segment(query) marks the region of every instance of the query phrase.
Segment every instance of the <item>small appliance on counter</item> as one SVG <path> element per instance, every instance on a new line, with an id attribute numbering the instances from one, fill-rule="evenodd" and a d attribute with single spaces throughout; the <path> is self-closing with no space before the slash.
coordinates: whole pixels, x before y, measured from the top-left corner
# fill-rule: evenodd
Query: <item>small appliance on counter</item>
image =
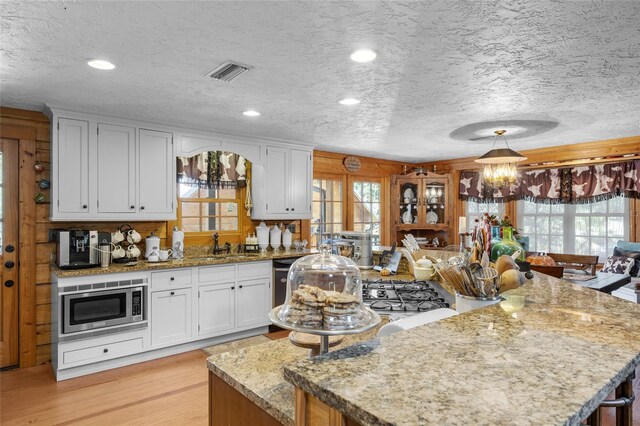
<path id="1" fill-rule="evenodd" d="M 372 237 L 371 233 L 351 231 L 343 231 L 338 233 L 337 233 L 334 242 L 339 243 L 349 243 L 353 248 L 350 258 L 357 264 L 360 269 L 370 269 L 373 267 L 372 246 Z"/>
<path id="2" fill-rule="evenodd" d="M 107 232 L 103 232 L 84 230 L 58 230 L 56 236 L 56 264 L 62 269 L 79 269 L 96 267 L 100 265 L 100 258 L 98 248 L 99 244 L 104 242 L 109 243 L 111 240 L 111 235 Z"/>

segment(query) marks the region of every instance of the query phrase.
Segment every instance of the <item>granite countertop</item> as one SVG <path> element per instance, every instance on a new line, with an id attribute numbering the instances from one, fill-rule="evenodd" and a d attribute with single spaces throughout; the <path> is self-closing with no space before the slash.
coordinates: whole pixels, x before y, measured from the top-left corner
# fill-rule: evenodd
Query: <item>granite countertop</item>
<path id="1" fill-rule="evenodd" d="M 200 256 L 186 257 L 180 260 L 173 259 L 166 262 L 149 262 L 145 260 L 138 260 L 137 264 L 130 266 L 112 263 L 108 268 L 94 267 L 96 268 L 68 270 L 59 268 L 55 263 L 51 263 L 51 271 L 56 274 L 59 278 L 129 272 L 148 271 L 214 265 L 261 261 L 285 258 L 300 257 L 313 253 L 309 251 L 301 252 L 292 251 L 288 252 L 282 250 L 276 253 L 270 251 L 266 254 L 237 254 L 210 256 L 204 255 Z"/>
<path id="2" fill-rule="evenodd" d="M 358 422 L 369 425 L 480 424 L 513 425 L 567 424 L 576 425 L 596 408 L 602 400 L 640 364 L 640 306 L 605 294 L 541 274 L 535 274 L 535 278 L 521 287 L 504 294 L 510 296 L 524 296 L 524 306 L 517 310 L 508 303 L 487 307 L 351 347 L 309 360 L 300 360 L 285 367 L 285 379 Z"/>
<path id="3" fill-rule="evenodd" d="M 284 338 L 246 348 L 210 356 L 207 361 L 208 368 L 219 377 L 276 419 L 285 425 L 294 425 L 295 402 L 295 391 L 293 385 L 284 380 L 283 371 L 285 366 L 307 358 L 310 350 L 294 346 L 288 338 Z M 346 335 L 342 343 L 331 350 L 335 350 L 349 346 L 356 343 L 373 339 L 381 326 L 389 321 L 383 317 L 383 322 L 371 330 L 360 334 Z"/>

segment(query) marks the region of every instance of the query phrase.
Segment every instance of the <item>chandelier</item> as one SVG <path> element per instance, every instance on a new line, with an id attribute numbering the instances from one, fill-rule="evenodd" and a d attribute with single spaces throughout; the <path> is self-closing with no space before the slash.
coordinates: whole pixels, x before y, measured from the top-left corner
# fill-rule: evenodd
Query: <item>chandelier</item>
<path id="1" fill-rule="evenodd" d="M 483 165 L 483 174 L 485 184 L 495 188 L 500 188 L 507 185 L 511 185 L 517 183 L 517 167 L 518 163 L 528 159 L 510 148 L 505 136 L 506 130 L 495 130 L 494 142 L 491 150 L 474 161 Z M 495 148 L 496 144 L 501 137 L 504 141 L 506 148 Z"/>

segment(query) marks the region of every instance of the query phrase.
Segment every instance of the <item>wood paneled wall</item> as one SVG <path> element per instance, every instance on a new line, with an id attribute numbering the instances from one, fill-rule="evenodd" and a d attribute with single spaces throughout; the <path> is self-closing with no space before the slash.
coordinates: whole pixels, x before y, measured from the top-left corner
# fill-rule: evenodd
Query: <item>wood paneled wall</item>
<path id="1" fill-rule="evenodd" d="M 391 244 L 390 229 L 391 224 L 390 211 L 390 179 L 391 175 L 402 173 L 404 163 L 395 161 L 359 156 L 355 156 L 361 161 L 361 169 L 355 172 L 348 171 L 344 166 L 344 159 L 350 155 L 323 151 L 314 151 L 314 179 L 333 179 L 342 180 L 343 188 L 351 188 L 353 181 L 364 180 L 362 181 L 372 180 L 381 182 L 382 186 L 381 199 L 382 203 L 381 226 L 381 245 Z M 351 207 L 353 200 L 353 195 L 350 191 L 345 193 L 346 197 L 343 212 L 343 222 L 345 229 L 349 229 L 350 217 L 353 213 Z M 311 230 L 310 221 L 306 220 L 301 222 L 302 230 L 302 237 L 310 241 Z"/>
<path id="2" fill-rule="evenodd" d="M 619 138 L 599 141 L 520 151 L 527 159 L 521 167 L 528 168 L 571 167 L 577 165 L 597 164 L 609 161 L 625 161 L 617 158 L 624 155 L 640 155 L 640 135 L 631 137 Z M 475 157 L 464 158 L 421 164 L 429 169 L 435 165 L 439 169 L 452 174 L 456 193 L 460 178 L 460 171 L 465 170 L 473 170 L 480 169 L 480 165 L 474 162 Z M 630 200 L 630 241 L 640 241 L 640 200 Z M 456 197 L 456 201 L 453 213 L 454 219 L 464 215 L 464 203 Z M 516 218 L 515 202 L 509 202 L 507 206 L 506 212 L 515 222 Z M 458 223 L 455 219 L 453 223 Z"/>

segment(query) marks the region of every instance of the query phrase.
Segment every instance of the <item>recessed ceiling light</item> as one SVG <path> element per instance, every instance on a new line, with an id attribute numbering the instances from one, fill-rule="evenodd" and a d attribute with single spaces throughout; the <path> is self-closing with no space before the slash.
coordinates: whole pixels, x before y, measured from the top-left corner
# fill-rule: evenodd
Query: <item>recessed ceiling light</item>
<path id="1" fill-rule="evenodd" d="M 256 117 L 260 115 L 260 113 L 254 110 L 247 110 L 242 113 L 246 116 L 252 117 Z"/>
<path id="2" fill-rule="evenodd" d="M 360 101 L 356 99 L 352 98 L 346 98 L 339 101 L 339 103 L 343 105 L 355 105 L 360 103 Z"/>
<path id="3" fill-rule="evenodd" d="M 371 50 L 367 49 L 363 49 L 353 52 L 351 56 L 350 56 L 353 61 L 363 63 L 369 62 L 374 60 L 377 56 L 375 52 Z"/>
<path id="4" fill-rule="evenodd" d="M 114 64 L 106 60 L 96 59 L 92 59 L 87 61 L 87 64 L 92 67 L 97 69 L 104 70 L 112 70 L 116 67 L 115 66 Z"/>

